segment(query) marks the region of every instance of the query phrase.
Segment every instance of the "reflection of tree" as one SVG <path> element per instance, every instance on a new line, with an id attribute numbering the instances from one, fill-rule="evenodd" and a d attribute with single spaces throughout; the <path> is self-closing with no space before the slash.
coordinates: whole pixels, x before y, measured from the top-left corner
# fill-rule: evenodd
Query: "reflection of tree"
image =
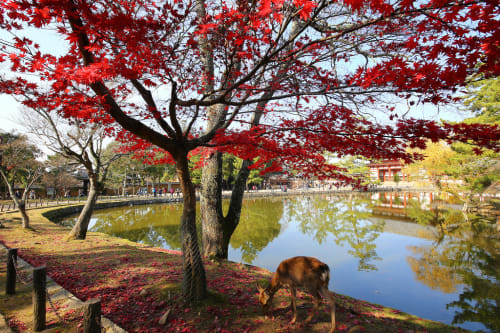
<path id="1" fill-rule="evenodd" d="M 376 252 L 376 246 L 375 241 L 383 230 L 383 224 L 369 221 L 371 214 L 369 210 L 371 203 L 369 197 L 349 195 L 345 197 L 325 197 L 306 200 L 300 197 L 290 201 L 290 203 L 287 207 L 291 216 L 298 221 L 301 231 L 306 234 L 312 235 L 320 245 L 330 233 L 334 236 L 336 244 L 341 245 L 347 242 L 352 248 L 347 252 L 359 260 L 358 270 L 376 270 L 376 266 L 371 262 L 374 260 L 380 260 Z"/>
<path id="2" fill-rule="evenodd" d="M 490 264 L 489 272 L 482 271 L 484 274 L 479 274 L 473 270 L 465 270 L 461 272 L 465 285 L 465 289 L 460 295 L 458 300 L 447 305 L 447 308 L 456 308 L 461 309 L 454 315 L 453 324 L 468 322 L 480 322 L 493 332 L 500 332 L 500 296 L 499 275 L 498 268 L 500 264 L 498 258 L 494 259 L 487 254 L 483 253 L 489 260 L 493 259 L 494 262 Z M 497 272 L 490 272 L 495 270 Z"/>
<path id="3" fill-rule="evenodd" d="M 466 216 L 462 210 L 452 209 L 446 200 L 440 199 L 433 202 L 432 206 L 428 209 L 416 200 L 411 200 L 405 210 L 409 218 L 422 225 L 431 225 L 440 229 L 440 236 L 445 235 L 448 231 L 456 228 L 462 224 L 470 222 L 469 216 Z"/>
<path id="4" fill-rule="evenodd" d="M 313 236 L 316 241 L 320 244 L 324 242 L 329 233 L 332 233 L 332 228 L 335 228 L 335 219 L 338 211 L 338 207 L 336 207 L 335 202 L 328 199 L 329 197 L 316 197 L 298 197 L 288 200 L 287 209 L 290 219 L 294 219 L 299 222 L 299 226 L 302 233 Z"/>
<path id="5" fill-rule="evenodd" d="M 412 246 L 408 248 L 414 255 L 420 258 L 412 257 L 407 257 L 407 261 L 414 272 L 417 279 L 433 289 L 438 290 L 444 293 L 451 293 L 456 292 L 456 287 L 461 281 L 460 277 L 453 268 L 442 264 L 438 261 L 441 254 L 437 252 L 437 249 L 433 247 L 428 248 Z M 441 258 L 445 260 L 447 258 Z"/>
<path id="6" fill-rule="evenodd" d="M 114 236 L 128 239 L 135 242 L 139 242 L 158 247 L 166 247 L 170 249 L 181 249 L 179 223 L 182 212 L 180 205 L 172 204 L 164 204 L 162 205 L 153 205 L 146 207 L 142 206 L 134 207 L 120 207 L 106 210 L 105 212 L 96 212 L 93 216 L 95 223 L 91 231 L 107 233 Z"/>
<path id="7" fill-rule="evenodd" d="M 95 223 L 91 230 L 95 232 L 100 232 L 153 246 L 177 250 L 181 249 L 179 223 L 183 208 L 177 204 L 164 204 L 162 205 L 118 207 L 95 212 L 92 217 Z M 241 215 L 241 221 L 231 239 L 231 247 L 242 251 L 242 261 L 251 263 L 267 244 L 279 235 L 281 228 L 279 221 L 283 213 L 283 202 L 281 198 L 279 200 L 263 199 L 247 200 Z M 201 228 L 198 223 L 198 239 L 202 240 L 201 233 Z M 70 219 L 66 223 L 70 224 L 75 222 Z"/>
<path id="8" fill-rule="evenodd" d="M 283 198 L 278 200 L 268 199 L 258 199 L 246 200 L 241 215 L 240 223 L 231 238 L 230 246 L 234 249 L 240 249 L 242 256 L 242 262 L 251 263 L 256 259 L 258 253 L 264 249 L 270 242 L 280 234 L 281 226 L 279 222 L 283 214 Z"/>
<path id="9" fill-rule="evenodd" d="M 451 210 L 447 212 L 439 211 L 441 221 L 445 226 L 453 225 L 454 229 L 446 228 L 441 228 L 433 247 L 414 247 L 410 249 L 415 256 L 407 258 L 408 262 L 420 281 L 434 289 L 438 289 L 444 292 L 453 292 L 460 282 L 464 289 L 461 293 L 458 300 L 448 304 L 447 308 L 458 308 L 453 321 L 454 324 L 468 322 L 480 322 L 493 332 L 500 332 L 500 255 L 497 250 L 498 240 L 488 235 L 488 229 L 478 230 L 475 223 L 468 223 L 457 221 L 461 213 Z M 471 216 L 467 220 L 471 220 Z"/>

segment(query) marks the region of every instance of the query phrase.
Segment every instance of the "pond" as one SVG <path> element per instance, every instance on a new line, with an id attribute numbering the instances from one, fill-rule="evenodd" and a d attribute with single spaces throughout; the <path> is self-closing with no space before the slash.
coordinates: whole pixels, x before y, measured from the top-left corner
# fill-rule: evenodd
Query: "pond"
<path id="1" fill-rule="evenodd" d="M 449 219 L 457 219 L 462 213 L 423 209 L 428 207 L 435 198 L 432 194 L 416 193 L 378 193 L 369 195 L 330 195 L 260 198 L 245 200 L 240 223 L 231 240 L 228 259 L 263 267 L 273 272 L 282 259 L 299 255 L 314 256 L 327 263 L 332 271 L 330 290 L 353 297 L 398 309 L 421 317 L 456 325 L 472 330 L 498 331 L 500 327 L 499 299 L 500 291 L 500 256 L 498 252 L 498 241 L 490 237 L 482 237 L 479 231 L 456 229 L 454 233 L 440 232 L 441 228 L 434 228 L 415 223 L 408 216 L 436 218 L 439 213 Z M 182 208 L 178 203 L 146 206 L 133 206 L 95 211 L 89 230 L 105 233 L 158 247 L 180 250 L 179 222 Z M 65 222 L 74 223 L 74 218 Z"/>

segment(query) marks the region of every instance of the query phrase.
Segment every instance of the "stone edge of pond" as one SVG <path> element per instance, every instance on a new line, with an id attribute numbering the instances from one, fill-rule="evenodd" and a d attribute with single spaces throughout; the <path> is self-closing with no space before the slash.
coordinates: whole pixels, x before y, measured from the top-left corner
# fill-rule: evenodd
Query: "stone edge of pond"
<path id="1" fill-rule="evenodd" d="M 98 210 L 119 207 L 168 203 L 182 203 L 182 197 L 166 197 L 164 198 L 158 197 L 156 198 L 150 198 L 106 201 L 96 203 L 94 210 Z M 58 206 L 48 207 L 31 208 L 30 210 L 37 209 L 46 209 L 42 213 L 43 216 L 51 221 L 59 224 L 66 217 L 80 213 L 86 203 L 83 202 L 79 203 L 62 204 Z M 287 192 L 270 191 L 260 190 L 262 191 L 249 192 L 245 193 L 245 197 L 277 197 L 299 195 L 341 194 L 344 192 L 334 191 L 317 191 L 313 190 L 309 191 L 296 191 L 292 190 Z M 224 198 L 229 198 L 230 194 L 226 191 L 222 194 Z"/>
<path id="2" fill-rule="evenodd" d="M 97 202 L 94 209 L 97 210 L 118 207 L 130 206 L 143 205 L 153 204 L 170 203 L 176 203 L 180 202 L 179 199 L 166 198 L 162 198 L 158 199 L 144 199 L 124 200 L 104 202 Z M 41 215 L 53 222 L 59 223 L 62 220 L 68 216 L 80 213 L 84 206 L 83 202 L 82 204 L 72 204 L 68 206 L 44 207 L 45 211 Z"/>

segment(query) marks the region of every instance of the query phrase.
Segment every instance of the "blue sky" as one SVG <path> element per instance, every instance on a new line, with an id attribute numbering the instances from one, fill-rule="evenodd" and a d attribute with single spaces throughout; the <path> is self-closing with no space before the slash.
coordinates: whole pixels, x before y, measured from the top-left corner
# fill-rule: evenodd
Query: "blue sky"
<path id="1" fill-rule="evenodd" d="M 21 119 L 20 110 L 20 106 L 17 102 L 13 100 L 13 98 L 7 95 L 0 95 L 0 106 L 1 110 L 0 117 L 0 129 L 5 132 L 10 132 L 14 130 L 18 132 L 23 132 L 23 127 L 17 122 Z"/>
<path id="2" fill-rule="evenodd" d="M 0 94 L 0 130 L 7 131 L 11 131 L 15 130 L 23 133 L 22 118 L 21 114 L 22 108 L 12 97 Z M 42 46 L 42 52 L 49 52 L 57 56 L 64 54 L 68 47 L 67 41 L 66 41 L 52 30 L 44 30 L 27 29 L 22 33 Z M 438 108 L 428 104 L 426 105 L 414 105 L 408 115 L 418 118 L 437 120 L 444 119 L 454 121 L 458 121 L 464 118 L 464 113 L 458 110 L 457 106 L 446 106 Z M 12 37 L 4 32 L 0 31 L 0 39 L 8 40 Z"/>

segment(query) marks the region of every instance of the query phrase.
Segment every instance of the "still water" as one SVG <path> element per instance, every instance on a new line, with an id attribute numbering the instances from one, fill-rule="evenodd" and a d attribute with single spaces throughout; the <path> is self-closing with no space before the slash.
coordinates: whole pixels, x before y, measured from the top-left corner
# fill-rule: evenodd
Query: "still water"
<path id="1" fill-rule="evenodd" d="M 416 216 L 447 223 L 456 222 L 461 213 L 427 209 L 434 199 L 432 194 L 399 194 L 380 193 L 369 195 L 331 195 L 249 199 L 245 201 L 240 223 L 231 240 L 228 259 L 262 267 L 273 271 L 283 259 L 297 255 L 314 256 L 327 263 L 332 271 L 330 290 L 353 297 L 388 306 L 422 317 L 475 330 L 495 332 L 500 330 L 500 274 L 498 240 L 481 235 L 481 230 L 465 230 L 456 227 L 454 233 L 442 232 L 442 227 L 430 227 L 415 223 L 409 216 Z M 179 222 L 182 208 L 179 204 L 125 207 L 96 211 L 91 221 L 90 230 L 104 233 L 163 248 L 180 250 Z"/>

